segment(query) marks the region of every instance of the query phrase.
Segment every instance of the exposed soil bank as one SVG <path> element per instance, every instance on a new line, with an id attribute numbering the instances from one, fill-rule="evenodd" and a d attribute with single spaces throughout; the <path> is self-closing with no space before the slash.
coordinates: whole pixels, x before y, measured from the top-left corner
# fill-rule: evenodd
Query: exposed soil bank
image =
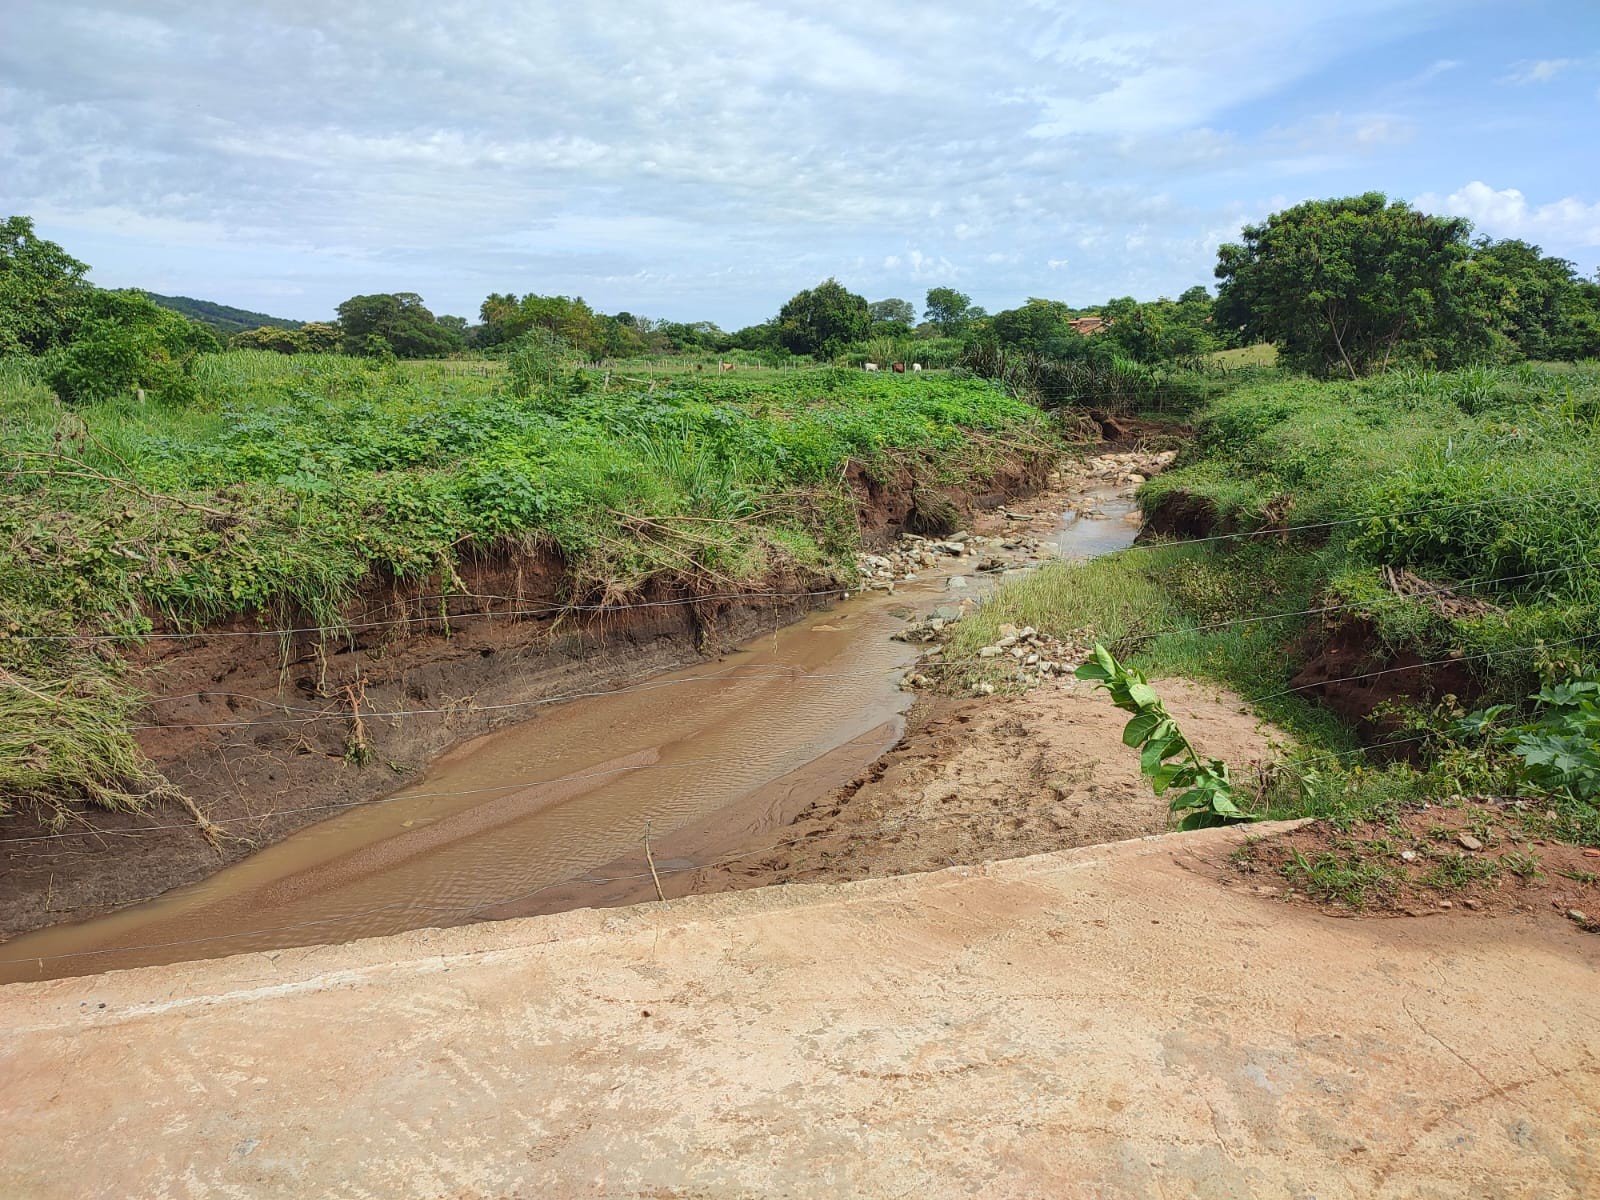
<path id="1" fill-rule="evenodd" d="M 854 584 L 797 570 L 779 571 L 746 593 L 708 595 L 664 581 L 637 598 L 647 606 L 600 614 L 568 611 L 563 565 L 549 555 L 465 563 L 458 573 L 468 595 L 441 601 L 439 580 L 374 589 L 346 611 L 351 640 L 321 646 L 314 636 L 257 636 L 252 621 L 217 626 L 192 639 L 152 641 L 136 665 L 134 682 L 152 697 L 141 743 L 156 765 L 227 834 L 213 847 L 182 808 L 170 805 L 136 816 L 85 807 L 60 835 L 20 812 L 0 822 L 0 934 L 8 935 L 134 903 L 210 874 L 346 806 L 389 794 L 411 773 L 467 739 L 525 719 L 540 706 L 562 696 L 608 690 L 694 662 L 792 622 Z M 886 479 L 855 469 L 850 473 L 863 539 L 870 545 L 897 536 L 915 507 L 909 471 Z M 962 512 L 1038 489 L 1051 467 L 1047 458 L 1019 459 L 992 476 L 938 492 Z M 358 731 L 351 703 L 363 716 Z"/>

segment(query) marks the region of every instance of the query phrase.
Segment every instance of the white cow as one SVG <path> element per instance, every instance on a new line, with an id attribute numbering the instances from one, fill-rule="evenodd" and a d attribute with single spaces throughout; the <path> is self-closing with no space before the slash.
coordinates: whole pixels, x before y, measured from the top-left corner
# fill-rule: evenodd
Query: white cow
<path id="1" fill-rule="evenodd" d="M 913 363 L 911 367 L 913 372 L 921 372 L 923 368 L 920 363 Z"/>
<path id="2" fill-rule="evenodd" d="M 878 364 L 870 362 L 864 363 L 864 370 L 870 372 L 877 372 L 879 368 Z"/>

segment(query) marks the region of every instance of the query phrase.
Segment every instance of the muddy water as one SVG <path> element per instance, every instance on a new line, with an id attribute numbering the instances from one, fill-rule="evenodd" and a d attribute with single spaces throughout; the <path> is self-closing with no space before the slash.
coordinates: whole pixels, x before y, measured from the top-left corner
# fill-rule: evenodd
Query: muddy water
<path id="1" fill-rule="evenodd" d="M 421 781 L 379 802 L 341 812 L 199 883 L 105 917 L 27 934 L 0 947 L 0 982 L 47 978 L 389 934 L 413 928 L 454 924 L 536 907 L 540 893 L 581 887 L 595 870 L 691 824 L 715 824 L 732 839 L 774 826 L 870 764 L 897 741 L 911 697 L 898 686 L 917 649 L 890 638 L 909 615 L 970 594 L 945 590 L 946 575 L 964 568 L 952 561 L 950 569 L 900 586 L 896 595 L 866 593 L 757 640 L 717 661 L 652 678 L 625 691 L 575 701 L 459 747 L 433 764 Z M 1106 519 L 1069 518 L 1048 542 L 1046 555 L 1081 558 L 1128 545 L 1137 528 L 1123 518 L 1130 503 L 1107 494 L 1098 498 Z M 669 860 L 656 865 L 665 871 L 692 865 Z"/>

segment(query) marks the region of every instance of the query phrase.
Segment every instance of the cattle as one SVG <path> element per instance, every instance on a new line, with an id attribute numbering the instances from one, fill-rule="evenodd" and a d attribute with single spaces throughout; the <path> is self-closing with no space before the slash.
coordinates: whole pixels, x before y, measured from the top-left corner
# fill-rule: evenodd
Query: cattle
<path id="1" fill-rule="evenodd" d="M 720 362 L 719 365 L 721 371 L 730 371 L 734 369 L 735 364 L 728 362 Z"/>
<path id="2" fill-rule="evenodd" d="M 898 374 L 904 374 L 906 371 L 906 365 L 902 362 L 894 362 L 891 367 L 892 372 Z"/>
<path id="3" fill-rule="evenodd" d="M 918 363 L 913 363 L 911 368 L 913 372 L 920 373 L 923 369 L 922 364 Z"/>
<path id="4" fill-rule="evenodd" d="M 870 372 L 877 372 L 879 368 L 878 364 L 870 362 L 864 363 L 864 370 Z"/>

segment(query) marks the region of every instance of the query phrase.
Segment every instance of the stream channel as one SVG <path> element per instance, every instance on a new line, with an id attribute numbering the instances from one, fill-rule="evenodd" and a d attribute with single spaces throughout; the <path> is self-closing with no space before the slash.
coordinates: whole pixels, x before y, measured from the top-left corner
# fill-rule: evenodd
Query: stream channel
<path id="1" fill-rule="evenodd" d="M 899 740 L 913 696 L 899 686 L 919 648 L 890 638 L 909 618 L 984 592 L 985 577 L 968 575 L 969 590 L 947 591 L 948 577 L 970 571 L 970 560 L 953 560 L 887 592 L 865 591 L 708 662 L 542 711 L 538 716 L 467 742 L 436 760 L 419 780 L 379 801 L 342 811 L 196 883 L 102 917 L 40 929 L 0 946 L 0 982 L 44 979 L 378 936 L 537 909 L 540 893 L 558 894 L 565 909 L 600 902 L 585 891 L 615 881 L 603 868 L 640 850 L 647 831 L 658 841 L 691 824 L 712 824 L 722 854 L 746 847 L 867 767 Z M 1082 559 L 1128 546 L 1136 535 L 1132 501 L 1109 490 L 1093 490 L 1103 521 L 1067 515 L 1040 549 L 1047 558 Z M 657 858 L 658 871 L 694 869 L 696 861 Z"/>

